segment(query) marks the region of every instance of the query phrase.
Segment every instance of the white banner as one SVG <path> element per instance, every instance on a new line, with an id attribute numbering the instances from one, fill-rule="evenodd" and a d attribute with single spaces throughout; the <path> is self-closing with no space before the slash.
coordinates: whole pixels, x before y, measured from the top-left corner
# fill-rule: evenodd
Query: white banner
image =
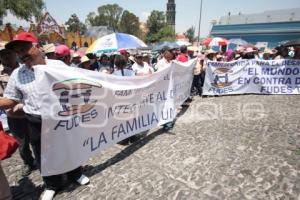
<path id="1" fill-rule="evenodd" d="M 269 61 L 265 60 L 240 60 L 226 63 L 222 62 L 208 62 L 208 66 L 206 70 L 206 74 L 204 86 L 203 95 L 219 95 L 242 94 L 250 93 L 257 94 L 300 94 L 300 60 L 273 60 Z"/>
<path id="2" fill-rule="evenodd" d="M 174 63 L 169 67 L 161 71 L 145 77 L 120 77 L 79 69 L 61 66 L 37 66 L 35 70 L 37 81 L 38 89 L 41 93 L 42 133 L 42 142 L 41 171 L 43 176 L 59 174 L 72 170 L 83 164 L 91 157 L 122 140 L 131 136 L 158 126 L 171 121 L 176 117 L 176 108 L 180 105 L 189 97 L 193 76 L 193 69 L 195 65 L 195 59 L 185 64 Z"/>

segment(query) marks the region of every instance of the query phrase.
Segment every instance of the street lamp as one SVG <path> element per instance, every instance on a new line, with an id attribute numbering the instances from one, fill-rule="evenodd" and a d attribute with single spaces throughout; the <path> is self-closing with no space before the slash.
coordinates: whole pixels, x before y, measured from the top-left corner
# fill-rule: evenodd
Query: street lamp
<path id="1" fill-rule="evenodd" d="M 198 46 L 200 46 L 200 37 L 201 25 L 202 11 L 202 4 L 203 2 L 202 1 L 204 0 L 200 0 L 200 15 L 199 20 L 198 35 Z"/>

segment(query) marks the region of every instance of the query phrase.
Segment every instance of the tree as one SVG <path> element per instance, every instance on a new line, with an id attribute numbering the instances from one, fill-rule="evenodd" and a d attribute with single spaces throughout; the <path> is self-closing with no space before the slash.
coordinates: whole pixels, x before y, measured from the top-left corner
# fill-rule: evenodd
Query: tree
<path id="1" fill-rule="evenodd" d="M 27 21 L 31 21 L 33 17 L 37 20 L 38 19 L 40 18 L 42 11 L 42 10 L 44 7 L 44 1 L 42 0 L 0 0 L 0 17 L 3 17 L 7 15 L 7 11 L 9 11 L 15 16 L 18 18 L 23 19 Z"/>
<path id="2" fill-rule="evenodd" d="M 97 15 L 96 16 L 95 12 L 92 12 L 87 15 L 86 23 L 90 25 L 91 26 L 107 26 L 108 24 L 105 18 Z"/>
<path id="3" fill-rule="evenodd" d="M 72 14 L 71 16 L 65 24 L 67 25 L 67 30 L 70 32 L 75 32 L 80 31 L 80 33 L 81 33 L 85 32 L 87 28 L 86 29 L 86 25 L 81 22 L 76 14 Z"/>
<path id="4" fill-rule="evenodd" d="M 161 29 L 160 30 L 157 34 L 158 41 L 162 42 L 163 41 L 175 41 L 176 37 L 175 39 L 175 35 L 173 27 L 169 26 L 166 26 Z"/>
<path id="5" fill-rule="evenodd" d="M 190 27 L 186 32 L 185 35 L 189 40 L 190 43 L 193 43 L 195 40 L 195 27 L 194 26 Z"/>
<path id="6" fill-rule="evenodd" d="M 122 32 L 129 34 L 131 34 L 137 36 L 140 34 L 140 25 L 139 18 L 137 16 L 130 12 L 126 10 L 125 10 L 122 15 L 119 25 L 119 31 Z"/>
<path id="7" fill-rule="evenodd" d="M 106 5 L 105 5 L 98 7 L 98 14 L 97 14 L 93 12 L 89 13 L 86 20 L 87 23 L 93 26 L 108 26 L 112 28 L 113 28 L 114 31 L 118 31 L 118 28 L 119 22 L 123 12 L 123 8 L 121 7 L 117 4 L 108 4 Z"/>
<path id="8" fill-rule="evenodd" d="M 159 40 L 158 33 L 162 28 L 166 26 L 166 18 L 164 12 L 155 10 L 153 10 L 147 20 L 147 27 L 149 31 L 147 35 L 147 36 L 146 40 L 149 42 L 154 42 Z"/>

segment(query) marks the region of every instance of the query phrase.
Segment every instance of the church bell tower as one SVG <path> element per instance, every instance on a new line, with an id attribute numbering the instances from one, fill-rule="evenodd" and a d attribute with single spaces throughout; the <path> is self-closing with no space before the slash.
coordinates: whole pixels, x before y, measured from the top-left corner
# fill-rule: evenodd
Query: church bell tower
<path id="1" fill-rule="evenodd" d="M 176 12 L 176 7 L 175 0 L 168 0 L 167 7 L 166 15 L 167 21 L 167 23 L 168 25 L 173 27 L 175 33 Z"/>

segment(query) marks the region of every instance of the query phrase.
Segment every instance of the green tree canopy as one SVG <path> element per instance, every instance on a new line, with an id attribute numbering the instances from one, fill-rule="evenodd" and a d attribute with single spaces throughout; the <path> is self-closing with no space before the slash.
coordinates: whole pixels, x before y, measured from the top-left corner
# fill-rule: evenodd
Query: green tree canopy
<path id="1" fill-rule="evenodd" d="M 166 27 L 166 20 L 164 12 L 155 10 L 153 10 L 147 20 L 147 22 L 146 24 L 149 31 L 148 31 L 146 40 L 149 42 L 154 42 L 159 40 L 158 33 L 165 25 Z"/>
<path id="2" fill-rule="evenodd" d="M 176 37 L 175 39 L 175 35 L 173 27 L 169 26 L 166 25 L 166 26 L 161 29 L 160 30 L 157 34 L 157 38 L 159 42 L 168 41 L 175 41 Z"/>
<path id="3" fill-rule="evenodd" d="M 166 17 L 164 13 L 165 12 L 154 10 L 153 10 L 147 20 L 147 27 L 149 31 L 146 38 L 147 42 L 151 42 L 168 41 L 174 41 L 175 39 L 175 34 L 174 29 L 170 26 L 167 25 L 166 21 Z"/>
<path id="4" fill-rule="evenodd" d="M 7 11 L 9 11 L 15 16 L 18 18 L 23 19 L 27 21 L 31 21 L 33 17 L 37 20 L 41 18 L 42 12 L 43 7 L 44 9 L 44 1 L 42 0 L 0 0 L 0 17 L 2 17 L 7 15 Z"/>
<path id="5" fill-rule="evenodd" d="M 75 32 L 80 31 L 80 33 L 82 33 L 86 31 L 86 25 L 81 22 L 76 14 L 72 14 L 71 16 L 65 24 L 66 26 L 67 24 L 67 30 L 70 32 Z"/>
<path id="6" fill-rule="evenodd" d="M 195 27 L 194 26 L 190 27 L 185 33 L 185 35 L 189 40 L 189 42 L 193 43 L 195 40 Z"/>
<path id="7" fill-rule="evenodd" d="M 140 25 L 139 18 L 137 16 L 130 12 L 126 10 L 125 10 L 122 15 L 119 25 L 119 31 L 122 32 L 129 34 L 131 34 L 137 36 L 140 34 Z"/>
<path id="8" fill-rule="evenodd" d="M 112 28 L 116 31 L 118 31 L 118 28 L 119 22 L 123 12 L 123 8 L 121 7 L 117 4 L 109 4 L 105 5 L 98 7 L 98 12 L 97 14 L 93 12 L 89 13 L 87 17 L 86 22 L 92 26 L 108 26 Z"/>

